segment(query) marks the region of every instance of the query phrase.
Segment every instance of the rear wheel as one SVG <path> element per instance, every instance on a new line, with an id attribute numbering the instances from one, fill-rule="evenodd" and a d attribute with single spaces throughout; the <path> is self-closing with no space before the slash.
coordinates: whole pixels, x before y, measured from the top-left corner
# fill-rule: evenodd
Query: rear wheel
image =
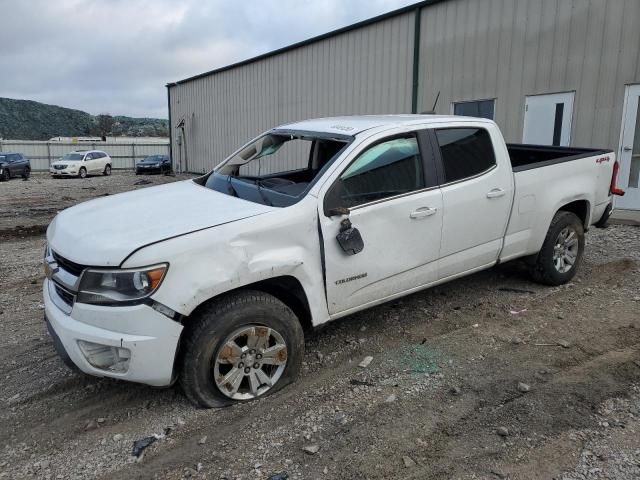
<path id="1" fill-rule="evenodd" d="M 583 255 L 584 245 L 584 229 L 581 221 L 574 213 L 566 211 L 559 211 L 553 219 L 542 247 L 531 267 L 531 274 L 536 281 L 549 285 L 560 285 L 568 282 L 574 277 Z"/>
<path id="2" fill-rule="evenodd" d="M 105 167 L 104 172 L 103 170 L 103 175 L 108 176 L 112 175 L 111 174 L 111 167 L 108 163 Z"/>
<path id="3" fill-rule="evenodd" d="M 219 407 L 241 402 L 250 401 L 277 391 L 297 378 L 301 365 L 304 348 L 304 340 L 301 325 L 292 310 L 273 296 L 257 291 L 243 291 L 226 296 L 210 304 L 199 313 L 186 333 L 181 363 L 180 382 L 187 397 L 196 404 L 205 407 Z"/>
<path id="4" fill-rule="evenodd" d="M 79 172 L 78 176 L 83 179 L 87 177 L 87 172 L 85 167 L 81 167 L 79 171 Z"/>

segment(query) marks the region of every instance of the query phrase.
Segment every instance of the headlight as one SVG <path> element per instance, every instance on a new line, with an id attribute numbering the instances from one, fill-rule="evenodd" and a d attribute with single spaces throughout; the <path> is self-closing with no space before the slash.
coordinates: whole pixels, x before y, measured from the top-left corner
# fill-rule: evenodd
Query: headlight
<path id="1" fill-rule="evenodd" d="M 95 269 L 85 270 L 81 278 L 77 302 L 101 305 L 109 305 L 140 300 L 150 296 L 160 286 L 169 265 L 163 264 L 140 269 L 117 269 L 113 270 Z"/>

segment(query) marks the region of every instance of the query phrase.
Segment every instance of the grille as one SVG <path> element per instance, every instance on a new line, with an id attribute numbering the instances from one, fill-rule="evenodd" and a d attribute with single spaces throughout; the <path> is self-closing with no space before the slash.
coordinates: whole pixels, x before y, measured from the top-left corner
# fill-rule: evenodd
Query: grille
<path id="1" fill-rule="evenodd" d="M 66 165 L 56 165 L 55 164 L 54 169 L 61 170 L 66 168 Z"/>
<path id="2" fill-rule="evenodd" d="M 86 267 L 82 265 L 77 264 L 61 256 L 54 252 L 52 252 L 54 258 L 60 267 L 67 271 L 75 276 L 79 276 Z"/>
<path id="3" fill-rule="evenodd" d="M 56 284 L 55 283 L 55 288 L 56 292 L 61 299 L 69 306 L 73 306 L 74 300 L 74 296 L 70 293 Z"/>

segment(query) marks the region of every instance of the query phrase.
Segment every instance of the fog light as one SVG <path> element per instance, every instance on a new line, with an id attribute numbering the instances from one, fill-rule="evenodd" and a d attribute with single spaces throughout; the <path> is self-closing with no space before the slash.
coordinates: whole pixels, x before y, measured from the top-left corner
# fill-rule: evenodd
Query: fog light
<path id="1" fill-rule="evenodd" d="M 82 340 L 78 340 L 78 345 L 81 351 L 90 365 L 101 370 L 106 370 L 119 373 L 125 373 L 128 369 L 131 356 L 130 350 L 125 348 L 99 344 Z"/>

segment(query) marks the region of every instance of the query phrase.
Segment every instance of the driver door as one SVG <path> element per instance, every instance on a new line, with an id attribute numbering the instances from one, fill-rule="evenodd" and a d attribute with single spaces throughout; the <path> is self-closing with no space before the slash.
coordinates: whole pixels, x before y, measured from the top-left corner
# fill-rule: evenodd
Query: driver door
<path id="1" fill-rule="evenodd" d="M 415 132 L 376 141 L 360 153 L 342 172 L 325 194 L 323 207 L 319 213 L 324 246 L 328 310 L 331 316 L 342 316 L 359 307 L 380 303 L 392 297 L 433 282 L 438 278 L 437 266 L 442 225 L 442 196 L 437 184 L 428 138 Z M 358 253 L 350 255 L 343 250 L 336 238 L 342 227 L 341 221 L 346 217 L 335 214 L 335 207 L 349 208 L 348 219 L 361 235 L 365 247 Z"/>

